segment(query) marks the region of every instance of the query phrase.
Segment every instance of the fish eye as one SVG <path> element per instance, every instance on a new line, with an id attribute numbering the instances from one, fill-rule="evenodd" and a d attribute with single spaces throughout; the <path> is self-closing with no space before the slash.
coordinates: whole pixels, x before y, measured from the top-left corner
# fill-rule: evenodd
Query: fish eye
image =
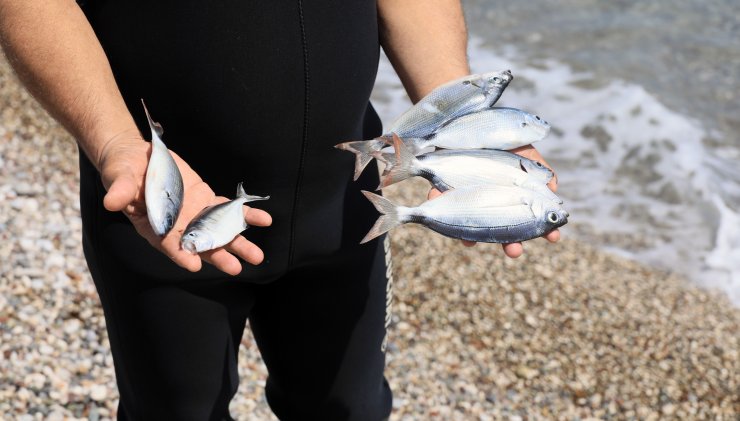
<path id="1" fill-rule="evenodd" d="M 493 81 L 497 83 L 501 82 L 501 78 L 497 77 L 495 77 L 494 76 Z"/>
<path id="2" fill-rule="evenodd" d="M 559 217 L 556 212 L 550 212 L 547 216 L 548 221 L 554 224 L 555 222 L 556 224 L 559 220 Z"/>
<path id="3" fill-rule="evenodd" d="M 536 166 L 540 168 L 543 168 L 544 166 L 543 164 L 538 161 L 535 161 Z"/>

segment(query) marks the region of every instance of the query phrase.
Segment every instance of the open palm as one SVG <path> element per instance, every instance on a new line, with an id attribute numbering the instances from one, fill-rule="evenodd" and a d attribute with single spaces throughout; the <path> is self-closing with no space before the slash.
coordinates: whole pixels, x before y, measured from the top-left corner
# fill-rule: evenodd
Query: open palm
<path id="1" fill-rule="evenodd" d="M 145 176 L 151 144 L 135 134 L 129 138 L 117 140 L 106 145 L 99 161 L 99 167 L 103 183 L 108 192 L 104 199 L 104 207 L 110 211 L 122 211 L 130 220 L 139 234 L 153 246 L 168 256 L 178 265 L 190 271 L 200 271 L 203 259 L 229 275 L 237 275 L 242 268 L 237 256 L 254 265 L 261 263 L 264 257 L 263 250 L 240 235 L 223 247 L 194 255 L 180 248 L 181 235 L 189 223 L 203 208 L 230 200 L 222 196 L 216 196 L 213 191 L 189 165 L 173 152 L 171 153 L 182 176 L 184 191 L 183 206 L 174 227 L 163 237 L 157 236 L 152 229 L 147 216 L 144 196 Z M 245 220 L 249 225 L 268 226 L 273 222 L 268 212 L 244 206 Z"/>

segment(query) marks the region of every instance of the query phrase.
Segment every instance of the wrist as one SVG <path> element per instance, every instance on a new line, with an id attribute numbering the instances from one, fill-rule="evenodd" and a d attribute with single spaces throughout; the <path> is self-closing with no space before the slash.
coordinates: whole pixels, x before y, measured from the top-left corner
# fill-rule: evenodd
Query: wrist
<path id="1" fill-rule="evenodd" d="M 103 168 L 110 156 L 115 155 L 115 151 L 123 148 L 128 150 L 132 146 L 146 147 L 147 143 L 143 138 L 137 127 L 132 127 L 117 132 L 113 131 L 103 136 L 99 137 L 100 140 L 89 142 L 89 148 L 83 148 L 88 157 L 99 172 L 102 172 Z"/>

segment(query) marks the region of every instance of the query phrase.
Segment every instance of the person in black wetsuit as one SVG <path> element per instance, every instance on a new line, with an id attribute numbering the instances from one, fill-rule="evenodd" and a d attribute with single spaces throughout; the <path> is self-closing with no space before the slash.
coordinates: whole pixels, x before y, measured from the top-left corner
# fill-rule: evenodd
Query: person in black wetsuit
<path id="1" fill-rule="evenodd" d="M 383 376 L 386 299 L 390 289 L 387 238 L 358 245 L 378 215 L 359 190 L 373 190 L 379 182 L 374 163 L 357 182 L 352 182 L 353 157 L 331 147 L 342 141 L 371 138 L 381 134 L 381 124 L 369 102 L 382 43 L 414 101 L 441 83 L 468 73 L 465 28 L 458 0 L 430 3 L 407 0 L 243 1 L 88 0 L 81 10 L 72 0 L 0 0 L 0 33 L 6 53 L 31 92 L 73 134 L 80 146 L 81 201 L 84 251 L 104 309 L 121 399 L 118 414 L 120 420 L 230 420 L 228 405 L 237 388 L 237 351 L 248 319 L 269 373 L 265 391 L 271 408 L 281 420 L 380 420 L 390 416 L 391 391 Z M 149 132 L 140 99 L 144 98 L 153 116 L 165 129 L 164 142 L 176 153 L 185 184 L 184 207 L 174 229 L 162 240 L 150 231 L 143 202 L 143 180 L 149 147 L 140 134 Z M 225 247 L 193 257 L 179 248 L 179 237 L 190 219 L 202 208 L 231 197 L 240 180 L 249 193 L 272 196 L 257 209 L 245 208 L 245 218 L 254 227 Z M 522 253 L 520 244 L 504 248 L 511 257 Z"/>

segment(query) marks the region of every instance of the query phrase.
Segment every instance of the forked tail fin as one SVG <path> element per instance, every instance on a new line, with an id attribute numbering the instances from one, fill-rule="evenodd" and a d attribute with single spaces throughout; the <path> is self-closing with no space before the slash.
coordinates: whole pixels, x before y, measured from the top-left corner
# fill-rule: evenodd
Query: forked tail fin
<path id="1" fill-rule="evenodd" d="M 419 161 L 404 143 L 399 136 L 393 133 L 393 144 L 395 151 L 394 158 L 388 159 L 389 165 L 385 170 L 380 184 L 378 190 L 417 175 L 420 163 Z"/>
<path id="2" fill-rule="evenodd" d="M 335 148 L 352 152 L 356 154 L 355 170 L 353 179 L 356 181 L 359 177 L 366 166 L 371 162 L 374 157 L 373 154 L 386 146 L 386 138 L 381 137 L 365 141 L 351 141 L 335 145 Z"/>
<path id="3" fill-rule="evenodd" d="M 378 211 L 382 214 L 368 233 L 359 244 L 363 244 L 387 232 L 393 228 L 403 223 L 400 219 L 398 211 L 398 207 L 387 199 L 383 197 L 367 191 L 361 191 L 372 203 Z"/>
<path id="4" fill-rule="evenodd" d="M 152 141 L 156 137 L 161 143 L 161 137 L 163 134 L 163 127 L 158 123 L 153 121 L 143 99 L 141 100 L 148 122 L 150 128 L 152 133 Z"/>
<path id="5" fill-rule="evenodd" d="M 236 197 L 240 199 L 243 199 L 244 203 L 255 201 L 263 200 L 267 200 L 271 197 L 269 196 L 262 197 L 260 196 L 248 195 L 245 191 L 243 187 L 243 183 L 240 182 L 237 187 L 237 190 Z"/>

